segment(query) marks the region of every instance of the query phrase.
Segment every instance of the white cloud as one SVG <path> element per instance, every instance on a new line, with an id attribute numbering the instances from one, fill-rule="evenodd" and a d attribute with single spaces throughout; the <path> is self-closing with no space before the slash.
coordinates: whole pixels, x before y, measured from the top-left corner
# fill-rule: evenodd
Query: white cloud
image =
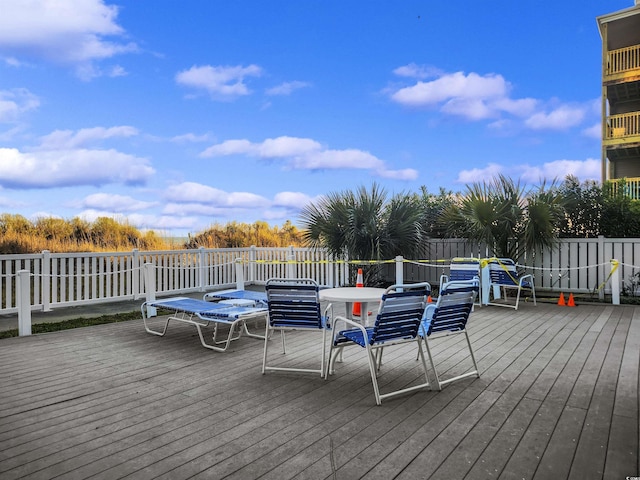
<path id="1" fill-rule="evenodd" d="M 468 170 L 463 170 L 459 172 L 456 182 L 461 183 L 468 184 L 491 180 L 492 179 L 503 172 L 503 167 L 495 163 L 491 163 L 483 169 L 476 168 Z"/>
<path id="2" fill-rule="evenodd" d="M 129 196 L 105 193 L 98 193 L 89 195 L 80 201 L 74 202 L 74 206 L 81 208 L 90 209 L 100 211 L 106 211 L 122 213 L 123 212 L 146 209 L 156 205 L 156 203 L 137 200 Z"/>
<path id="3" fill-rule="evenodd" d="M 123 28 L 116 23 L 118 8 L 112 5 L 107 5 L 101 0 L 70 0 L 60 1 L 38 0 L 4 2 L 0 19 L 0 52 L 16 57 L 42 58 L 56 63 L 76 65 L 80 76 L 87 78 L 87 69 L 91 69 L 94 61 L 109 58 L 119 54 L 137 51 L 137 46 L 133 43 L 124 43 L 113 40 L 114 37 L 122 37 L 125 33 Z"/>
<path id="4" fill-rule="evenodd" d="M 184 204 L 200 204 L 230 208 L 249 208 L 262 207 L 270 202 L 263 197 L 258 195 L 246 192 L 228 192 L 205 185 L 193 182 L 183 182 L 183 183 L 170 186 L 165 192 L 165 196 L 170 202 Z"/>
<path id="5" fill-rule="evenodd" d="M 40 102 L 37 96 L 36 96 L 26 89 L 22 88 L 7 90 L 0 90 L 0 122 L 13 122 L 19 120 L 22 115 L 28 111 L 36 109 L 40 106 Z"/>
<path id="6" fill-rule="evenodd" d="M 560 104 L 555 100 L 548 102 L 553 106 L 545 107 L 541 101 L 531 98 L 510 98 L 512 87 L 501 75 L 495 74 L 481 75 L 472 72 L 466 75 L 462 72 L 447 74 L 441 74 L 432 81 L 417 81 L 414 85 L 386 90 L 393 101 L 408 107 L 437 109 L 445 114 L 462 117 L 472 121 L 491 119 L 490 127 L 495 130 L 506 126 L 513 127 L 511 123 L 505 122 L 505 114 L 523 120 L 523 127 L 535 130 L 564 130 L 581 124 L 589 114 L 595 114 L 597 102 L 592 100 L 583 104 Z M 413 63 L 394 70 L 395 75 L 418 78 L 425 78 L 428 73 Z"/>
<path id="7" fill-rule="evenodd" d="M 258 77 L 262 74 L 262 70 L 258 65 L 240 66 L 214 66 L 206 65 L 204 66 L 194 66 L 187 70 L 177 73 L 175 79 L 178 84 L 198 90 L 203 90 L 209 93 L 212 99 L 221 100 L 231 100 L 241 96 L 249 95 L 251 93 L 244 81 L 246 77 Z"/>
<path id="8" fill-rule="evenodd" d="M 0 185 L 6 188 L 46 188 L 67 186 L 90 185 L 98 186 L 111 183 L 142 184 L 155 172 L 146 159 L 126 154 L 113 150 L 88 150 L 84 149 L 70 150 L 41 151 L 29 153 L 24 153 L 14 148 L 0 148 Z"/>
<path id="9" fill-rule="evenodd" d="M 414 63 L 410 63 L 410 64 L 396 68 L 393 72 L 396 76 L 404 77 L 422 79 L 441 76 L 443 73 L 442 71 L 434 67 L 422 65 L 418 65 Z"/>
<path id="10" fill-rule="evenodd" d="M 589 127 L 582 130 L 582 134 L 587 137 L 598 140 L 601 139 L 602 135 L 602 126 L 599 122 Z"/>
<path id="11" fill-rule="evenodd" d="M 418 178 L 419 174 L 418 170 L 412 169 L 390 170 L 383 169 L 378 171 L 379 176 L 383 178 L 399 180 L 415 180 Z"/>
<path id="12" fill-rule="evenodd" d="M 334 150 L 329 149 L 311 153 L 293 158 L 290 164 L 292 168 L 297 169 L 315 170 L 324 169 L 337 169 L 350 168 L 380 171 L 384 169 L 384 162 L 368 152 L 356 149 Z"/>
<path id="13" fill-rule="evenodd" d="M 484 168 L 477 168 L 460 171 L 458 175 L 457 182 L 467 184 L 489 181 L 501 174 L 505 174 L 513 178 L 519 178 L 529 184 L 533 184 L 537 185 L 543 181 L 563 180 L 568 175 L 575 175 L 580 181 L 589 180 L 600 180 L 600 160 L 592 159 L 585 160 L 559 160 L 545 163 L 540 166 L 520 165 L 507 167 L 494 163 L 490 163 Z"/>
<path id="14" fill-rule="evenodd" d="M 575 107 L 567 105 L 562 105 L 547 113 L 542 112 L 535 113 L 525 121 L 525 125 L 532 129 L 537 130 L 545 129 L 560 130 L 566 129 L 580 124 L 585 117 L 585 107 Z"/>
<path id="15" fill-rule="evenodd" d="M 121 137 L 125 138 L 140 134 L 136 128 L 129 126 L 106 127 L 98 127 L 81 129 L 76 132 L 69 130 L 57 130 L 41 138 L 42 142 L 40 148 L 47 150 L 68 149 L 72 149 L 103 140 L 116 137 Z"/>
<path id="16" fill-rule="evenodd" d="M 180 143 L 196 143 L 203 142 L 211 140 L 211 134 L 207 133 L 200 135 L 198 135 L 191 133 L 175 136 L 170 139 L 171 142 Z"/>
<path id="17" fill-rule="evenodd" d="M 522 167 L 523 171 L 521 177 L 526 181 L 530 183 L 535 183 L 544 179 L 550 181 L 554 179 L 562 180 L 568 175 L 576 176 L 580 181 L 589 180 L 599 180 L 601 176 L 601 160 L 591 159 L 585 160 L 559 160 L 545 163 L 541 166 L 537 166 L 533 167 L 529 166 Z"/>
<path id="18" fill-rule="evenodd" d="M 446 74 L 433 81 L 425 82 L 420 81 L 414 86 L 402 88 L 391 95 L 391 99 L 404 105 L 415 107 L 430 106 L 453 99 L 471 99 L 484 100 L 492 98 L 502 98 L 508 93 L 509 85 L 502 76 L 493 74 L 483 76 L 473 73 L 466 75 L 462 72 L 458 72 L 451 74 Z"/>
<path id="19" fill-rule="evenodd" d="M 375 175 L 385 178 L 391 178 L 401 180 L 412 180 L 417 178 L 417 173 L 414 169 L 398 170 L 391 170 L 386 167 L 385 162 L 368 152 L 357 149 L 347 149 L 339 150 L 326 148 L 313 139 L 283 136 L 267 139 L 260 143 L 254 143 L 244 139 L 228 140 L 210 147 L 203 151 L 200 156 L 205 158 L 235 155 L 244 155 L 267 159 L 281 159 L 285 161 L 284 167 L 297 170 L 352 169 L 370 170 Z"/>
<path id="20" fill-rule="evenodd" d="M 93 222 L 100 217 L 110 217 L 121 223 L 128 223 L 135 226 L 140 229 L 148 229 L 157 231 L 177 229 L 192 231 L 200 226 L 200 221 L 197 217 L 147 214 L 134 214 L 124 215 L 118 212 L 110 212 L 102 210 L 88 209 L 79 213 L 77 216 L 82 219 L 89 222 Z"/>
<path id="21" fill-rule="evenodd" d="M 294 208 L 298 209 L 309 203 L 313 201 L 314 199 L 303 193 L 299 192 L 280 192 L 275 195 L 272 205 L 276 207 L 283 207 Z"/>
<path id="22" fill-rule="evenodd" d="M 285 82 L 275 87 L 267 89 L 265 93 L 270 96 L 286 96 L 291 94 L 296 90 L 310 86 L 310 83 L 306 82 L 298 81 L 293 81 L 291 82 Z"/>

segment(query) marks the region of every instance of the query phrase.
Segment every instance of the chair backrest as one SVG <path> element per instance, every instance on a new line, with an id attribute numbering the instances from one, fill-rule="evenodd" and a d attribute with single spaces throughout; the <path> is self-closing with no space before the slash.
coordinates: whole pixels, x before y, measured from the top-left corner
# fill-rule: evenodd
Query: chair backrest
<path id="1" fill-rule="evenodd" d="M 373 332 L 370 338 L 370 343 L 372 344 L 394 340 L 414 338 L 418 335 L 420 325 L 431 289 L 430 284 L 426 282 L 416 284 L 396 285 L 389 286 L 383 295 L 379 311 L 373 328 Z"/>
<path id="2" fill-rule="evenodd" d="M 519 276 L 515 263 L 512 259 L 506 258 L 493 258 L 495 259 L 490 259 L 488 263 L 491 283 L 508 286 L 518 286 Z"/>
<path id="3" fill-rule="evenodd" d="M 270 326 L 275 327 L 316 328 L 323 328 L 318 284 L 312 279 L 275 279 L 267 280 L 265 287 L 269 316 Z"/>
<path id="4" fill-rule="evenodd" d="M 449 275 L 449 281 L 461 281 L 472 280 L 476 277 L 480 278 L 480 259 L 476 258 L 468 258 L 456 257 L 451 259 Z"/>
<path id="5" fill-rule="evenodd" d="M 449 282 L 445 284 L 440 292 L 435 307 L 429 306 L 423 326 L 427 332 L 424 332 L 428 337 L 431 334 L 445 331 L 452 332 L 461 331 L 465 329 L 470 314 L 473 309 L 474 302 L 479 290 L 479 283 L 478 279 L 465 281 Z"/>

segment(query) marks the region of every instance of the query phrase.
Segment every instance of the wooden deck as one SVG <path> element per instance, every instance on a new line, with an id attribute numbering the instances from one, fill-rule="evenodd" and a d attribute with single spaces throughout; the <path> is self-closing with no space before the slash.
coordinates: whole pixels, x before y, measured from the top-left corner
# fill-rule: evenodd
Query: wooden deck
<path id="1" fill-rule="evenodd" d="M 639 409 L 640 307 L 595 305 L 568 307 L 526 304 L 518 311 L 493 306 L 476 309 L 469 328 L 482 377 L 449 385 L 440 392 L 426 391 L 391 399 L 376 407 L 364 354 L 358 350 L 348 354 L 327 382 L 313 375 L 272 373 L 261 375 L 262 342 L 247 337 L 237 341 L 229 352 L 217 353 L 202 348 L 193 327 L 173 323 L 164 339 L 145 333 L 141 320 L 0 341 L 0 478 L 139 479 L 361 479 L 539 479 L 621 479 L 639 474 Z M 380 380 L 381 389 L 412 382 L 419 372 L 414 351 L 388 351 Z M 464 338 L 448 337 L 435 344 L 435 357 L 442 374 L 460 374 L 469 364 L 461 349 Z M 315 361 L 317 335 L 297 333 L 288 337 L 288 354 L 282 357 L 274 343 L 275 360 L 308 365 Z"/>

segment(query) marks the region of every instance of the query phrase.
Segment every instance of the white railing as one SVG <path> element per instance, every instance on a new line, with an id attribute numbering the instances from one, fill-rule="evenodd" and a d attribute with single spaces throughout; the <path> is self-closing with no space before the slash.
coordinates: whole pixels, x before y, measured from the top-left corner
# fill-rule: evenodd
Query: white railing
<path id="1" fill-rule="evenodd" d="M 115 252 L 55 254 L 45 251 L 40 254 L 20 255 L 0 255 L 0 314 L 18 313 L 19 304 L 17 297 L 19 271 L 28 271 L 30 278 L 30 309 L 46 311 L 60 307 L 144 298 L 144 264 L 155 265 L 156 294 L 161 295 L 226 288 L 237 283 L 236 260 L 241 264 L 243 281 L 250 285 L 261 285 L 272 277 L 313 278 L 323 285 L 338 286 L 349 284 L 349 262 L 333 261 L 325 251 L 291 247 L 285 248 L 251 247 L 245 248 Z M 612 292 L 610 276 L 612 258 L 619 261 L 617 269 L 621 284 L 632 285 L 631 279 L 640 269 L 640 241 L 636 239 L 611 239 L 601 237 L 592 239 L 564 239 L 554 251 L 536 252 L 520 265 L 529 273 L 534 273 L 537 291 L 561 291 L 567 293 L 597 293 L 601 297 Z M 449 259 L 458 256 L 487 257 L 486 249 L 460 240 L 431 240 L 425 247 L 425 259 L 402 259 L 402 265 L 389 258 L 382 267 L 385 281 L 394 282 L 398 277 L 398 267 L 403 278 L 408 282 L 425 281 L 437 285 L 440 275 L 448 269 Z"/>
<path id="2" fill-rule="evenodd" d="M 326 285 L 344 285 L 348 280 L 348 267 L 345 263 L 331 262 L 326 252 L 300 248 L 272 248 L 250 247 L 245 248 L 180 250 L 160 251 L 140 251 L 96 253 L 52 253 L 45 251 L 40 254 L 20 255 L 0 255 L 0 315 L 18 312 L 17 290 L 18 286 L 17 272 L 25 270 L 30 273 L 30 301 L 32 310 L 48 311 L 55 308 L 143 298 L 145 292 L 144 283 L 144 264 L 155 264 L 155 282 L 157 294 L 164 295 L 227 287 L 237 284 L 236 259 L 242 264 L 245 283 L 262 285 L 268 278 L 290 276 L 311 277 Z"/>

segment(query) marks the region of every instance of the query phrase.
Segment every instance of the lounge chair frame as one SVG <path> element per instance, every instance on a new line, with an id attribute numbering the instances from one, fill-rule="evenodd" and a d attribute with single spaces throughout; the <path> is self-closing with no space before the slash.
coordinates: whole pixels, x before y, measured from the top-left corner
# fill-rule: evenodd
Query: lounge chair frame
<path id="1" fill-rule="evenodd" d="M 246 307 L 215 303 L 184 297 L 173 297 L 171 298 L 142 303 L 141 309 L 145 330 L 152 335 L 165 336 L 169 324 L 172 320 L 192 325 L 196 328 L 203 347 L 214 351 L 223 352 L 228 349 L 232 341 L 237 340 L 243 335 L 262 340 L 264 336 L 250 332 L 247 326 L 247 321 L 256 321 L 266 318 L 267 312 L 266 307 Z M 167 316 L 163 327 L 159 330 L 152 328 L 148 323 L 151 315 L 157 309 L 165 309 L 173 312 Z M 206 342 L 202 328 L 213 326 L 212 343 Z M 219 329 L 222 325 L 229 328 L 227 336 L 223 339 L 219 339 Z"/>

